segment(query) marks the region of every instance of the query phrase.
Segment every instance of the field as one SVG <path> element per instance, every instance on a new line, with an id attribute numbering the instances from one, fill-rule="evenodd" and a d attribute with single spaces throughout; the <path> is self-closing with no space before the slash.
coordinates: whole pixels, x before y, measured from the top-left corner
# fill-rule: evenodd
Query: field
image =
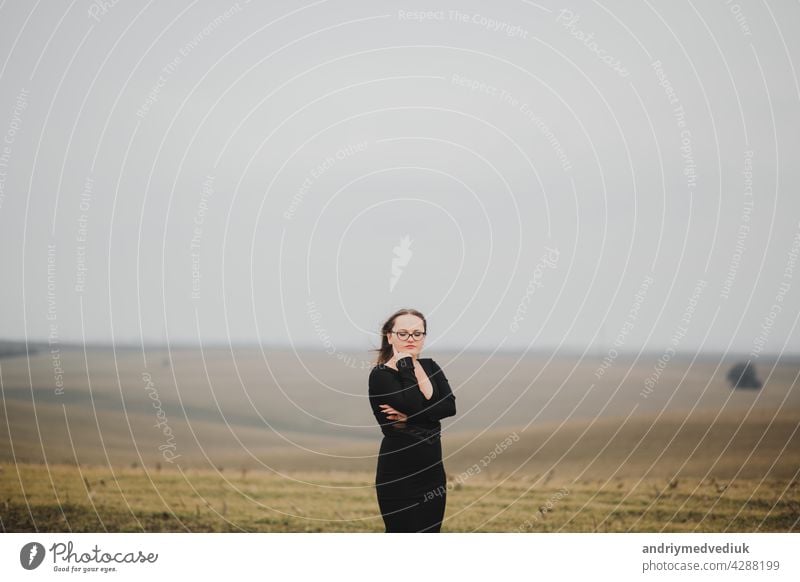
<path id="1" fill-rule="evenodd" d="M 149 475 L 140 469 L 107 470 L 101 468 L 27 465 L 19 466 L 19 477 L 29 485 L 24 498 L 15 484 L 17 469 L 4 466 L 2 525 L 5 531 L 133 532 L 137 531 L 204 532 L 383 532 L 369 473 L 295 473 L 279 476 L 250 472 L 191 470 L 186 473 L 162 470 Z M 454 485 L 448 492 L 444 532 L 784 532 L 797 530 L 800 513 L 800 492 L 797 481 L 738 479 L 734 481 L 679 479 L 672 481 L 627 479 L 564 481 L 490 475 Z M 50 481 L 57 484 L 56 495 Z"/>
<path id="2" fill-rule="evenodd" d="M 46 354 L 0 359 L 4 411 L 0 419 L 0 524 L 3 531 L 108 531 L 383 532 L 373 486 L 379 433 L 366 405 L 363 366 L 346 366 L 320 353 L 302 354 L 309 371 L 299 374 L 290 353 L 269 353 L 267 365 L 258 351 L 237 352 L 234 360 L 229 351 L 153 353 L 99 351 L 62 351 L 63 389 L 54 385 L 52 358 Z M 763 362 L 758 368 L 765 385 L 761 390 L 731 390 L 724 378 L 731 362 L 672 360 L 652 393 L 642 396 L 642 380 L 652 371 L 653 360 L 618 361 L 598 379 L 596 361 L 524 359 L 517 363 L 509 356 L 469 355 L 451 362 L 438 356 L 457 394 L 458 415 L 444 422 L 443 451 L 448 480 L 447 509 L 443 531 L 451 532 L 713 532 L 732 531 L 787 532 L 800 530 L 800 398 L 795 384 L 799 367 L 793 362 Z"/>

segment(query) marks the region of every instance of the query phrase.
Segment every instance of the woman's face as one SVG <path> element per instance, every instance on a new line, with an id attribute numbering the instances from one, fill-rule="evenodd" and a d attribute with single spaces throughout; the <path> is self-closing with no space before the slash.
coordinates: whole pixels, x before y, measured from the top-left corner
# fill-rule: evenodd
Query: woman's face
<path id="1" fill-rule="evenodd" d="M 408 353 L 418 357 L 422 350 L 425 338 L 424 334 L 417 340 L 410 334 L 405 340 L 398 337 L 396 332 L 407 332 L 412 335 L 415 331 L 424 332 L 425 328 L 423 321 L 417 316 L 410 314 L 404 314 L 396 317 L 391 331 L 388 335 L 388 342 L 398 351 Z"/>

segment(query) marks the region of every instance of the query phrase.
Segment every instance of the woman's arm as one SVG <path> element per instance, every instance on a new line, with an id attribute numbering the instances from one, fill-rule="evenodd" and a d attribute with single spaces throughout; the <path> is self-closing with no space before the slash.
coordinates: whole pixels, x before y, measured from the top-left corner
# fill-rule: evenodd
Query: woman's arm
<path id="1" fill-rule="evenodd" d="M 439 399 L 429 406 L 425 407 L 421 416 L 426 419 L 433 421 L 452 416 L 456 414 L 455 398 L 448 381 L 442 369 L 436 362 L 432 360 L 434 369 L 433 378 L 439 389 Z"/>
<path id="2" fill-rule="evenodd" d="M 389 425 L 399 429 L 406 424 L 395 420 L 389 420 L 381 405 L 388 405 L 397 411 L 407 415 L 411 415 L 410 408 L 405 389 L 408 385 L 408 377 L 400 373 L 400 378 L 391 372 L 381 371 L 376 368 L 369 375 L 369 401 L 374 415 L 379 425 Z"/>

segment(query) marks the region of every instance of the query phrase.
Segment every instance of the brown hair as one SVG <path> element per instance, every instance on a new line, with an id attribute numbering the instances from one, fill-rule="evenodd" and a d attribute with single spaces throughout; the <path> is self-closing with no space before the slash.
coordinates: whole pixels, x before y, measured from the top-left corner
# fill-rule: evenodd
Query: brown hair
<path id="1" fill-rule="evenodd" d="M 388 341 L 388 332 L 392 331 L 396 318 L 402 315 L 409 314 L 419 317 L 423 322 L 424 330 L 422 331 L 427 332 L 427 322 L 423 314 L 415 309 L 407 308 L 398 310 L 385 321 L 381 328 L 381 347 L 370 351 L 378 352 L 376 361 L 376 365 L 380 365 L 390 360 L 393 355 L 393 350 L 391 345 Z"/>

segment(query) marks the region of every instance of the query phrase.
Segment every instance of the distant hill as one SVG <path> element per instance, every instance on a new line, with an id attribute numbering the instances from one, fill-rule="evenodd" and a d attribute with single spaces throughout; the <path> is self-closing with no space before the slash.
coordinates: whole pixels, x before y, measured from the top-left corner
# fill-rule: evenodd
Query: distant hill
<path id="1" fill-rule="evenodd" d="M 23 342 L 8 341 L 0 340 L 0 358 L 14 357 L 24 355 L 27 353 L 34 354 L 44 349 L 45 345 L 40 343 L 28 343 L 26 349 L 26 344 Z"/>

